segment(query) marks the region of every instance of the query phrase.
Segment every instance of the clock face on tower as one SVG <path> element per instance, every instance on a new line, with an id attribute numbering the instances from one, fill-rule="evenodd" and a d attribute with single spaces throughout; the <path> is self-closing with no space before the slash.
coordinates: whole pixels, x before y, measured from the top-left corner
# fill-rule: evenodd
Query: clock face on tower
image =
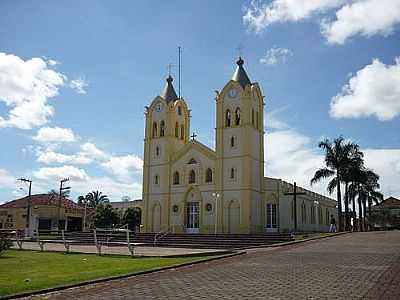
<path id="1" fill-rule="evenodd" d="M 232 88 L 233 89 L 230 89 L 228 93 L 229 97 L 234 98 L 236 97 L 237 93 L 236 89 Z"/>

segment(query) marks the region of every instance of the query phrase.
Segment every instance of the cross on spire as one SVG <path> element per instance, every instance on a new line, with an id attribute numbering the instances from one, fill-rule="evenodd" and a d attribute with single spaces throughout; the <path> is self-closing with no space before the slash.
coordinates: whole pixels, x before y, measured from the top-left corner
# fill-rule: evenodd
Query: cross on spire
<path id="1" fill-rule="evenodd" d="M 193 131 L 193 134 L 191 136 L 192 140 L 196 140 L 195 139 L 197 136 Z"/>

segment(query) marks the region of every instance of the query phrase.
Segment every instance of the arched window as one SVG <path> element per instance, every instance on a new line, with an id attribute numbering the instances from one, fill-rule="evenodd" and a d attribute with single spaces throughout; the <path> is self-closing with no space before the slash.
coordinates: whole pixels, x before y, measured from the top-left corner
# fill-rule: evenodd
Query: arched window
<path id="1" fill-rule="evenodd" d="M 158 145 L 156 148 L 156 156 L 158 157 L 160 154 L 160 149 Z"/>
<path id="2" fill-rule="evenodd" d="M 175 137 L 178 138 L 179 136 L 179 127 L 178 122 L 176 122 L 175 127 Z"/>
<path id="3" fill-rule="evenodd" d="M 240 119 L 241 117 L 240 113 L 240 109 L 238 106 L 235 111 L 235 125 L 240 125 Z"/>
<path id="4" fill-rule="evenodd" d="M 182 111 L 181 106 L 178 106 L 178 115 L 182 115 Z"/>
<path id="5" fill-rule="evenodd" d="M 301 207 L 302 221 L 303 224 L 306 224 L 307 219 L 306 212 L 306 207 L 304 202 L 303 202 Z"/>
<path id="6" fill-rule="evenodd" d="M 318 221 L 320 222 L 318 222 L 321 226 L 323 223 L 323 216 L 322 207 L 319 206 L 318 209 L 318 219 L 319 219 Z"/>
<path id="7" fill-rule="evenodd" d="M 231 179 L 235 179 L 235 169 L 233 168 L 231 168 L 230 173 L 230 177 Z"/>
<path id="8" fill-rule="evenodd" d="M 329 210 L 327 207 L 325 210 L 325 223 L 326 225 L 330 225 L 329 222 L 330 224 L 330 219 Z"/>
<path id="9" fill-rule="evenodd" d="M 226 109 L 225 122 L 226 127 L 230 127 L 231 125 L 231 113 L 229 109 L 227 111 Z"/>
<path id="10" fill-rule="evenodd" d="M 231 146 L 232 148 L 235 147 L 235 137 L 233 136 L 232 135 L 231 139 L 230 143 L 231 141 Z"/>
<path id="11" fill-rule="evenodd" d="M 152 135 L 153 138 L 156 138 L 157 136 L 157 123 L 155 122 L 153 122 Z"/>
<path id="12" fill-rule="evenodd" d="M 160 137 L 163 137 L 165 134 L 165 123 L 163 119 L 160 123 Z"/>
<path id="13" fill-rule="evenodd" d="M 157 185 L 159 184 L 159 176 L 157 175 L 155 175 L 154 180 L 154 184 Z"/>
<path id="14" fill-rule="evenodd" d="M 196 182 L 196 175 L 194 170 L 191 170 L 189 174 L 189 184 L 192 184 Z"/>
<path id="15" fill-rule="evenodd" d="M 175 185 L 179 184 L 180 179 L 179 178 L 179 173 L 177 170 L 175 173 L 174 171 L 173 180 L 173 184 Z"/>
<path id="16" fill-rule="evenodd" d="M 206 171 L 206 176 L 205 180 L 207 183 L 211 183 L 212 181 L 212 175 L 213 177 L 212 171 L 209 167 Z"/>
<path id="17" fill-rule="evenodd" d="M 181 139 L 184 140 L 185 130 L 184 129 L 184 125 L 181 125 Z"/>
<path id="18" fill-rule="evenodd" d="M 311 205 L 310 210 L 311 215 L 310 218 L 310 222 L 311 224 L 315 224 L 316 223 L 315 220 L 315 209 L 314 205 Z"/>
<path id="19" fill-rule="evenodd" d="M 251 116 L 251 120 L 253 127 L 254 125 L 254 109 L 252 109 Z"/>
<path id="20" fill-rule="evenodd" d="M 259 112 L 257 112 L 256 115 L 256 128 L 259 129 Z"/>

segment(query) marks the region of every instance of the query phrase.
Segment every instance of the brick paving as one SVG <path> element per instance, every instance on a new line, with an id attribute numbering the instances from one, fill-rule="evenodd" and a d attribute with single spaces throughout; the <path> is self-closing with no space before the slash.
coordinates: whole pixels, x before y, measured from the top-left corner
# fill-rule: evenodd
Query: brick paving
<path id="1" fill-rule="evenodd" d="M 30 299 L 277 299 L 400 299 L 400 232 L 391 232 L 355 233 L 278 248 L 260 249 L 249 250 L 248 254 L 186 267 L 80 287 L 33 297 Z"/>

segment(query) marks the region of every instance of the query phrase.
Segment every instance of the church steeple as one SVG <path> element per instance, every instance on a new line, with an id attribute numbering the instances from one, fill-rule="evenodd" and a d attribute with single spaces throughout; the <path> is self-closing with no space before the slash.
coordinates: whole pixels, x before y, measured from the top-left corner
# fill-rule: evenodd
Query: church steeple
<path id="1" fill-rule="evenodd" d="M 162 93 L 161 94 L 161 98 L 162 96 L 167 103 L 168 103 L 172 101 L 173 102 L 178 99 L 178 97 L 172 84 L 173 78 L 169 75 L 167 79 L 166 78 L 167 83 Z"/>
<path id="2" fill-rule="evenodd" d="M 245 87 L 245 86 L 250 84 L 251 86 L 251 82 L 246 72 L 243 67 L 244 62 L 242 58 L 240 56 L 238 60 L 236 63 L 237 63 L 237 67 L 234 74 L 233 75 L 232 80 L 238 82 L 244 89 Z"/>

